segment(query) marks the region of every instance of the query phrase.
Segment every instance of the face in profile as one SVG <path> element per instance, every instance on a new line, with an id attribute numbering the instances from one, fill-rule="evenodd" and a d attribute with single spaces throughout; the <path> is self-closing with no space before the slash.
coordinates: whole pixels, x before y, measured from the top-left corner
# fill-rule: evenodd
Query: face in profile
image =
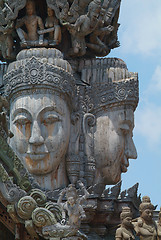
<path id="1" fill-rule="evenodd" d="M 94 148 L 93 152 L 96 163 L 96 171 L 102 176 L 104 184 L 115 184 L 120 181 L 122 172 L 126 172 L 129 165 L 129 159 L 136 159 L 137 157 L 136 149 L 132 138 L 133 136 L 134 120 L 134 116 L 133 109 L 124 107 L 126 108 L 118 108 L 110 110 L 109 109 L 96 113 L 96 121 L 95 126 L 92 131 L 93 139 L 93 144 Z"/>
<path id="2" fill-rule="evenodd" d="M 30 173 L 37 175 L 44 175 L 58 169 L 60 163 L 65 157 L 67 150 L 69 142 L 70 130 L 70 113 L 67 105 L 63 98 L 56 94 L 47 93 L 33 94 L 31 94 L 24 96 L 16 98 L 12 103 L 11 107 L 10 120 L 10 126 L 11 130 L 14 134 L 14 136 L 10 143 L 11 147 L 15 150 L 17 154 L 23 161 L 26 167 Z"/>
<path id="3" fill-rule="evenodd" d="M 129 159 L 136 159 L 137 157 L 136 149 L 132 137 L 133 137 L 134 119 L 134 115 L 133 110 L 129 108 L 121 109 L 118 108 L 114 110 L 106 112 L 106 111 L 97 118 L 96 125 L 96 130 L 94 134 L 94 153 L 96 161 L 96 166 L 100 171 L 103 177 L 104 181 L 110 184 L 114 184 L 118 182 L 121 178 L 121 173 L 126 172 L 129 165 Z"/>

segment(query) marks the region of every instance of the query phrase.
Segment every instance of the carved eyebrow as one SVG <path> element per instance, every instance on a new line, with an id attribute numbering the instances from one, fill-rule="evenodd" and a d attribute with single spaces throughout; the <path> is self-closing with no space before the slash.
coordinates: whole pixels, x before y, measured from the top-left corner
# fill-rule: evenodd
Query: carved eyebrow
<path id="1" fill-rule="evenodd" d="M 12 121 L 15 119 L 17 115 L 24 113 L 29 116 L 30 120 L 32 117 L 29 111 L 23 108 L 19 108 L 15 110 L 12 116 Z"/>
<path id="2" fill-rule="evenodd" d="M 41 115 L 46 113 L 47 112 L 54 111 L 62 116 L 64 115 L 64 112 L 60 111 L 60 109 L 59 109 L 55 106 L 48 106 L 46 107 L 40 111 L 38 115 Z"/>

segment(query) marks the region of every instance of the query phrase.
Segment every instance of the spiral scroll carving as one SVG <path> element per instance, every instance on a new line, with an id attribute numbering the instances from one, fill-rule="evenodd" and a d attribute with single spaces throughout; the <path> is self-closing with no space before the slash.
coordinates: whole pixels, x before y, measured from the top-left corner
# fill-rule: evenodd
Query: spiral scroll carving
<path id="1" fill-rule="evenodd" d="M 44 208 L 37 208 L 33 211 L 32 215 L 32 219 L 34 224 L 38 227 L 42 227 L 56 224 L 57 222 L 53 213 L 48 210 Z"/>
<path id="2" fill-rule="evenodd" d="M 21 198 L 18 203 L 17 214 L 18 212 L 18 214 L 21 218 L 26 220 L 31 218 L 32 213 L 34 209 L 35 209 L 37 205 L 35 200 L 31 197 L 30 196 L 26 196 L 22 198 Z"/>
<path id="3" fill-rule="evenodd" d="M 34 199 L 39 207 L 43 207 L 45 204 L 47 200 L 47 198 L 43 191 L 42 191 L 39 189 L 33 189 L 31 192 L 30 196 Z"/>

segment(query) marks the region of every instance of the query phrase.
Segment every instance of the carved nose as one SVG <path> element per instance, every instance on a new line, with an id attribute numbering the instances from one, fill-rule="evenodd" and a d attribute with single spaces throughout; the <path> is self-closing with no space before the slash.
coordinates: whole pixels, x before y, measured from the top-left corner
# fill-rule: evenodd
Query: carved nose
<path id="1" fill-rule="evenodd" d="M 29 143 L 35 145 L 40 145 L 44 143 L 44 138 L 42 137 L 40 128 L 36 120 L 35 122 L 34 120 L 33 125 L 31 131 L 31 136 L 29 140 Z"/>
<path id="2" fill-rule="evenodd" d="M 136 147 L 135 146 L 132 138 L 129 138 L 127 141 L 127 143 L 125 147 L 125 154 L 128 159 L 136 159 L 137 158 L 137 154 Z"/>

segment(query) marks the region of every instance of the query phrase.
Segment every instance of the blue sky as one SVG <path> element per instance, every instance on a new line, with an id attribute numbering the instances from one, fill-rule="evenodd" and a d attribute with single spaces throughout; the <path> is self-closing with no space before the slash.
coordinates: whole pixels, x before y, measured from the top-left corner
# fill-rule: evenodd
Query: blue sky
<path id="1" fill-rule="evenodd" d="M 139 182 L 139 189 L 138 193 L 141 193 L 141 196 L 149 195 L 153 204 L 158 206 L 158 210 L 161 205 L 161 0 L 122 0 L 119 22 L 121 25 L 119 29 L 119 39 L 121 44 L 120 48 L 113 50 L 107 57 L 117 57 L 123 59 L 127 64 L 129 71 L 138 72 L 139 76 L 140 96 L 139 104 L 135 114 L 135 121 L 134 140 L 137 150 L 138 156 L 137 160 L 130 160 L 130 165 L 127 173 L 121 175 L 123 181 L 122 190 L 123 190 L 132 186 L 137 182 Z"/>

